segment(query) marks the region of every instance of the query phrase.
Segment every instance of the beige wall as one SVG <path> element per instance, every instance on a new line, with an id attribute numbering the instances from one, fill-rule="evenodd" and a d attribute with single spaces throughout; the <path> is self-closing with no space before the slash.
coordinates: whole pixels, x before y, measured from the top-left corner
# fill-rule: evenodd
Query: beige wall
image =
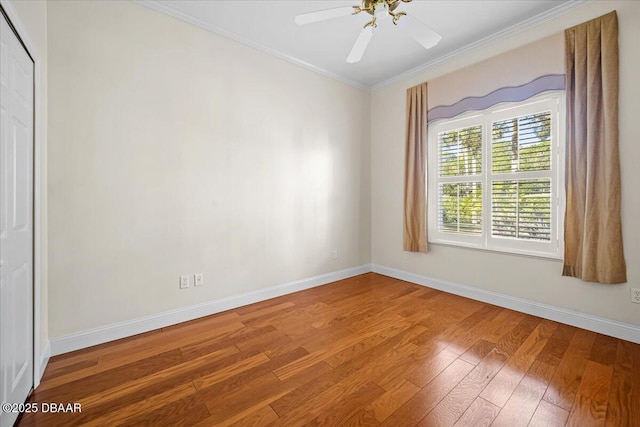
<path id="1" fill-rule="evenodd" d="M 49 228 L 50 336 L 56 337 L 147 315 L 243 293 L 370 262 L 369 138 L 370 95 L 131 2 L 55 2 L 49 3 Z M 205 286 L 179 290 L 179 274 L 204 273 Z M 339 249 L 339 259 L 332 260 L 332 249 Z"/>
<path id="2" fill-rule="evenodd" d="M 371 139 L 372 143 L 372 257 L 373 263 L 435 278 L 519 297 L 614 320 L 640 325 L 640 305 L 630 303 L 630 287 L 640 287 L 640 223 L 637 219 L 640 205 L 636 187 L 640 180 L 640 169 L 636 164 L 640 154 L 640 133 L 637 126 L 637 118 L 640 114 L 640 79 L 640 57 L 637 53 L 637 43 L 640 38 L 640 2 L 624 1 L 608 1 L 591 3 L 558 18 L 463 56 L 390 87 L 378 91 L 372 95 Z M 622 206 L 625 252 L 628 268 L 628 285 L 602 285 L 561 277 L 562 262 L 437 245 L 431 245 L 429 254 L 405 254 L 402 250 L 402 215 L 404 144 L 405 92 L 407 88 L 542 38 L 615 9 L 618 11 L 620 46 L 620 144 L 623 191 Z"/>
<path id="3" fill-rule="evenodd" d="M 550 74 L 564 74 L 564 36 L 562 31 L 552 35 L 525 45 L 513 50 L 494 56 L 487 60 L 475 63 L 469 66 L 433 79 L 429 80 L 428 91 L 429 109 L 440 106 L 452 105 L 465 98 L 473 96 L 484 96 L 500 88 L 526 84 L 539 77 Z"/>
<path id="4" fill-rule="evenodd" d="M 40 225 L 40 284 L 41 288 L 40 297 L 40 347 L 43 352 L 48 340 L 48 304 L 47 235 L 47 107 L 47 56 L 48 52 L 47 33 L 47 3 L 43 1 L 14 1 L 3 3 L 8 5 L 16 14 L 18 19 L 26 34 L 20 34 L 31 43 L 30 49 L 35 49 L 40 65 L 40 76 L 38 97 L 39 107 L 35 112 L 35 119 L 39 127 L 40 159 L 40 171 L 41 175 L 40 184 L 40 204 L 41 210 Z"/>
<path id="5" fill-rule="evenodd" d="M 53 2 L 46 5 L 27 2 L 15 8 L 41 30 L 34 30 L 49 51 L 49 173 L 49 334 L 56 337 L 147 315 L 238 294 L 369 262 L 634 324 L 640 324 L 640 306 L 629 303 L 629 286 L 640 287 L 640 224 L 635 219 L 640 203 L 634 191 L 640 172 L 633 160 L 640 157 L 639 133 L 633 122 L 640 113 L 639 61 L 634 44 L 640 37 L 640 3 L 620 1 L 597 2 L 468 54 L 371 95 L 129 2 Z M 435 78 L 556 33 L 614 9 L 619 11 L 621 60 L 620 126 L 623 188 L 623 222 L 629 285 L 597 285 L 561 277 L 561 262 L 433 245 L 428 256 L 402 252 L 402 200 L 405 88 Z M 178 290 L 178 275 L 199 272 L 205 275 L 204 287 Z M 339 259 L 330 259 L 333 248 L 339 249 Z"/>

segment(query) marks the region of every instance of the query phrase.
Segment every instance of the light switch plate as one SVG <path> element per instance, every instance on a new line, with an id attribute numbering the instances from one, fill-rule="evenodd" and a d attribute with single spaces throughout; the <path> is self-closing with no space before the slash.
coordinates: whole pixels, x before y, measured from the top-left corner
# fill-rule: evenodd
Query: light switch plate
<path id="1" fill-rule="evenodd" d="M 180 278 L 179 285 L 181 289 L 184 289 L 189 288 L 189 276 L 187 275 L 181 275 Z"/>

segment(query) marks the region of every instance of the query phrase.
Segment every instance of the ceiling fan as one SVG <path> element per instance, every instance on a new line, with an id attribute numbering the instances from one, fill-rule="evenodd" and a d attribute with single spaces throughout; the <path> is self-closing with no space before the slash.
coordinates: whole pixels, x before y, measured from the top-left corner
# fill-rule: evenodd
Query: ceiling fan
<path id="1" fill-rule="evenodd" d="M 348 15 L 354 15 L 364 12 L 371 14 L 373 18 L 364 26 L 354 44 L 346 61 L 351 64 L 360 61 L 373 35 L 373 31 L 377 26 L 377 19 L 385 15 L 391 16 L 392 23 L 405 30 L 408 35 L 414 39 L 427 50 L 440 42 L 441 36 L 418 20 L 412 17 L 403 11 L 395 12 L 401 2 L 408 3 L 413 0 L 362 0 L 362 6 L 348 6 L 328 9 L 299 15 L 295 17 L 296 24 L 303 25 Z"/>

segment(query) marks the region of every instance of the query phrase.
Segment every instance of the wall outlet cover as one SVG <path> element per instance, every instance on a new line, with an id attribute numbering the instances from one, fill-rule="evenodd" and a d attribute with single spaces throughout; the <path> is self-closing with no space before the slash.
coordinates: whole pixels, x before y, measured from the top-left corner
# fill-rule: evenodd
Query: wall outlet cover
<path id="1" fill-rule="evenodd" d="M 201 286 L 204 284 L 204 280 L 203 275 L 202 273 L 198 273 L 194 274 L 194 286 Z"/>
<path id="2" fill-rule="evenodd" d="M 631 288 L 631 301 L 634 303 L 640 303 L 640 289 L 638 288 Z"/>

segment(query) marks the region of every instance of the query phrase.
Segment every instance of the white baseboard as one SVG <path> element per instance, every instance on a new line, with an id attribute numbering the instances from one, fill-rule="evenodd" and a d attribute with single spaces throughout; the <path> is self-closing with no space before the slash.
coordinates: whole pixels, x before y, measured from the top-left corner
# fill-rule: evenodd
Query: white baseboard
<path id="1" fill-rule="evenodd" d="M 38 376 L 34 376 L 34 389 L 39 385 L 48 363 L 51 356 L 51 344 L 49 340 L 47 340 L 45 345 L 39 356 L 39 360 L 35 361 L 39 364 Z"/>
<path id="2" fill-rule="evenodd" d="M 299 280 L 252 292 L 181 308 L 55 338 L 48 342 L 40 357 L 40 373 L 43 374 L 50 357 L 72 351 L 146 332 L 243 306 L 355 276 L 372 271 L 376 273 L 514 310 L 637 343 L 640 343 L 640 326 L 615 321 L 520 298 L 416 274 L 376 264 L 359 266 Z"/>
<path id="3" fill-rule="evenodd" d="M 433 278 L 428 277 L 384 266 L 373 264 L 371 271 L 387 276 L 469 298 L 566 324 L 640 344 L 640 326 L 625 323 L 586 314 L 520 298 Z"/>
<path id="4" fill-rule="evenodd" d="M 54 356 L 76 350 L 146 332 L 232 309 L 314 287 L 370 272 L 372 267 L 369 263 L 361 266 L 346 269 L 299 280 L 260 290 L 189 306 L 97 328 L 51 339 L 50 354 Z"/>

